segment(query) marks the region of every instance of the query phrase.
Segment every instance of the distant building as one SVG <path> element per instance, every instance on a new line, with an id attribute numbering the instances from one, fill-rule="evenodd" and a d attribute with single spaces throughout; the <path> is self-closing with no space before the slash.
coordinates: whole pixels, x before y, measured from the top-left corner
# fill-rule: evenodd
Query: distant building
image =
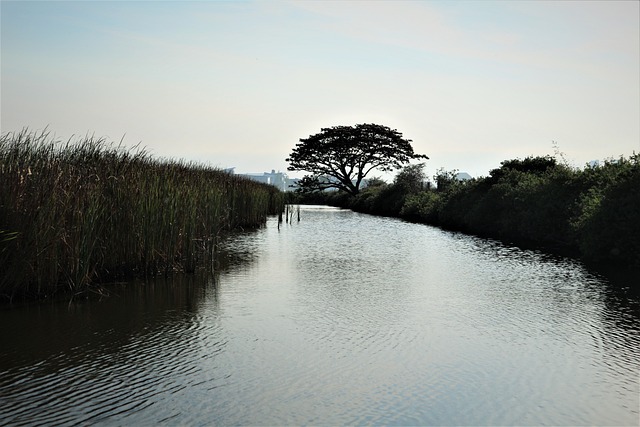
<path id="1" fill-rule="evenodd" d="M 296 179 L 291 179 L 284 173 L 279 171 L 277 172 L 272 169 L 271 172 L 264 172 L 261 174 L 237 174 L 239 175 L 255 181 L 267 184 L 274 186 L 282 191 L 292 191 L 291 185 L 295 185 L 298 180 Z M 233 174 L 235 168 L 229 168 L 228 171 Z"/>
<path id="2" fill-rule="evenodd" d="M 272 169 L 271 172 L 240 174 L 236 174 L 255 181 L 275 186 L 282 191 L 295 191 L 300 179 L 296 178 L 289 178 L 286 173 L 276 171 Z M 334 178 L 324 176 L 319 178 L 326 182 L 331 182 L 338 181 Z M 234 167 L 224 169 L 224 171 L 231 174 L 235 174 L 235 167 Z M 368 180 L 364 179 L 361 184 L 361 189 L 366 188 L 368 184 Z M 338 191 L 338 188 L 330 188 L 323 191 Z"/>
<path id="3" fill-rule="evenodd" d="M 472 176 L 465 172 L 461 172 L 457 173 L 455 178 L 459 181 L 464 181 L 473 179 Z"/>

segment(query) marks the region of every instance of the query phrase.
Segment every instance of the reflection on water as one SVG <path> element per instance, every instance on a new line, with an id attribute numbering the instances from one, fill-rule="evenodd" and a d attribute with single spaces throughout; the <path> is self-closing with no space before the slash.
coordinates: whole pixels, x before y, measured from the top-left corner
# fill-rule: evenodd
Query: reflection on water
<path id="1" fill-rule="evenodd" d="M 236 235 L 221 246 L 213 273 L 112 286 L 110 298 L 22 306 L 0 311 L 0 424 L 214 425 L 369 424 L 404 425 L 639 425 L 640 322 L 638 298 L 630 293 L 632 277 L 611 278 L 591 272 L 575 261 L 505 246 L 500 243 L 395 220 L 324 207 L 303 207 L 301 222 L 278 226 L 274 217 L 263 230 Z"/>
<path id="2" fill-rule="evenodd" d="M 224 343 L 216 341 L 215 335 L 200 335 L 202 318 L 198 313 L 203 300 L 216 301 L 216 289 L 211 282 L 206 286 L 194 283 L 195 277 L 185 276 L 151 282 L 111 286 L 111 297 L 100 300 L 26 306 L 2 312 L 2 343 L 12 343 L 0 351 L 0 388 L 1 392 L 0 419 L 8 424 L 33 423 L 54 424 L 95 422 L 107 418 L 113 420 L 120 414 L 138 411 L 190 386 L 196 381 L 214 381 L 197 365 L 187 367 L 180 360 L 184 358 L 210 357 L 223 350 Z M 217 308 L 213 305 L 207 308 L 213 314 Z"/>

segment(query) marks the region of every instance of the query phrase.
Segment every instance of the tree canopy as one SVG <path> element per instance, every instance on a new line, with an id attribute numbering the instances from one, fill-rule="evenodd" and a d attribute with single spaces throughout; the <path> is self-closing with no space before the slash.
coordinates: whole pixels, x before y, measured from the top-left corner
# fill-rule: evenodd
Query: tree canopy
<path id="1" fill-rule="evenodd" d="M 328 128 L 322 128 L 320 132 L 300 140 L 286 160 L 290 164 L 288 171 L 302 171 L 311 172 L 299 182 L 299 187 L 304 191 L 322 190 L 332 188 L 339 189 L 354 195 L 358 193 L 363 180 L 372 170 L 389 171 L 399 168 L 415 159 L 429 159 L 426 155 L 414 153 L 410 140 L 403 138 L 402 133 L 385 126 L 374 124 L 358 124 L 354 126 L 336 126 Z"/>

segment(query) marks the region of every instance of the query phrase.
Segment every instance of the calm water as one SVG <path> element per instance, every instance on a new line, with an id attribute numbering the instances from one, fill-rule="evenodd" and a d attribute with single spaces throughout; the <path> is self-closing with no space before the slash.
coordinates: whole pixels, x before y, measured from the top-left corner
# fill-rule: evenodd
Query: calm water
<path id="1" fill-rule="evenodd" d="M 638 298 L 628 294 L 624 281 L 614 284 L 572 261 L 419 225 L 329 208 L 303 207 L 301 222 L 280 226 L 272 218 L 264 229 L 235 237 L 221 253 L 216 273 L 112 286 L 110 298 L 23 306 L 0 311 L 0 425 L 306 425 L 639 425 L 640 321 Z"/>

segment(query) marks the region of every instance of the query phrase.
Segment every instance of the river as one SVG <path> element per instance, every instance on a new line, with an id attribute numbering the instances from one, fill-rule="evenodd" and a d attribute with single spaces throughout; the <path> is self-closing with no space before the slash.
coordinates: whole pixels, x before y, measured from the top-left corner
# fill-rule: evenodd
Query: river
<path id="1" fill-rule="evenodd" d="M 640 303 L 628 288 L 633 278 L 615 282 L 591 271 L 577 261 L 504 245 L 498 242 L 388 218 L 375 217 L 328 207 L 302 206 L 300 222 L 279 225 L 274 217 L 260 230 L 237 234 L 222 244 L 213 274 L 178 275 L 152 281 L 110 285 L 108 296 L 5 307 L 0 311 L 0 425 L 443 425 L 638 425 L 640 385 Z"/>

